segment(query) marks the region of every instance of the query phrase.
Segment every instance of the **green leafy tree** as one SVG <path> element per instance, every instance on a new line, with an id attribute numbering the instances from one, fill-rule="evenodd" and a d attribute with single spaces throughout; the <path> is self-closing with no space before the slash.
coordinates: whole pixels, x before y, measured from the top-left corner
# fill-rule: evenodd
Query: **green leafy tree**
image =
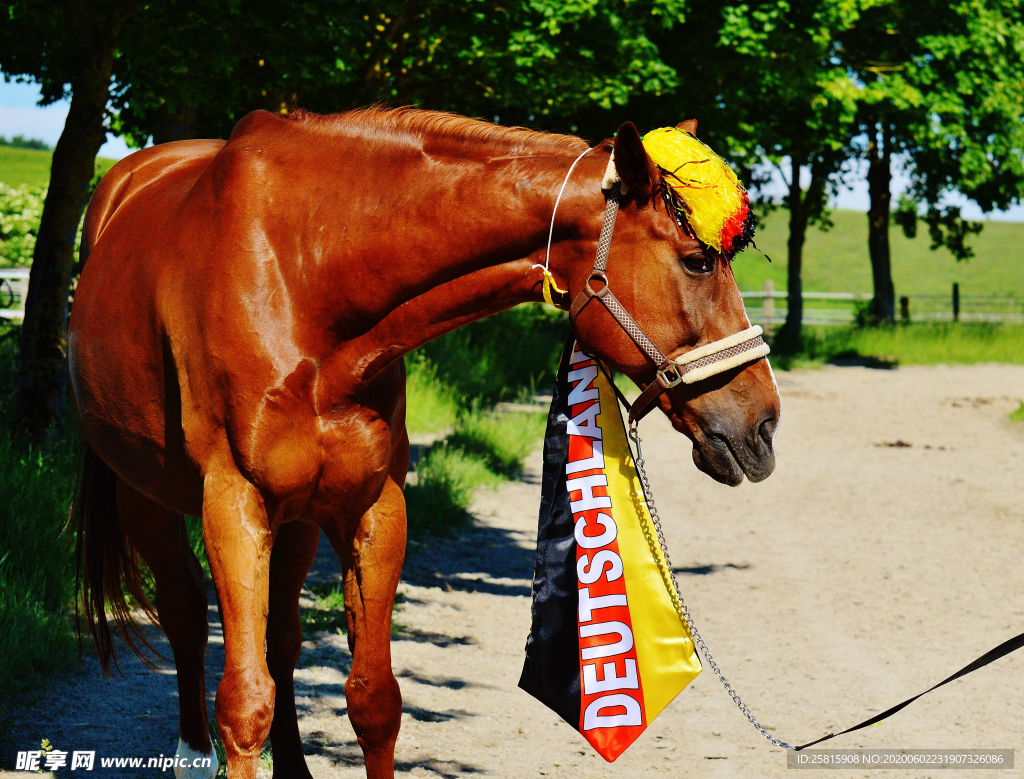
<path id="1" fill-rule="evenodd" d="M 778 336 L 783 343 L 799 343 L 803 316 L 802 261 L 807 231 L 812 224 L 829 229 L 828 197 L 842 179 L 847 136 L 855 115 L 855 92 L 842 65 L 836 61 L 836 36 L 856 20 L 856 11 L 848 0 L 767 0 L 725 7 L 712 60 L 721 63 L 715 98 L 721 107 L 718 122 L 727 128 L 727 144 L 748 171 L 765 162 L 778 169 L 788 190 L 781 203 L 788 212 L 789 232 L 787 247 L 787 318 Z"/>
<path id="2" fill-rule="evenodd" d="M 53 420 L 62 417 L 67 373 L 65 363 L 67 312 L 77 231 L 93 177 L 96 154 L 106 137 L 105 116 L 119 33 L 139 7 L 131 0 L 64 0 L 58 3 L 43 3 L 23 0 L 6 3 L 0 22 L 0 68 L 6 76 L 41 82 L 43 105 L 71 96 L 65 127 L 53 153 L 49 185 L 34 248 L 32 268 L 20 343 L 21 353 L 15 419 L 21 421 L 35 439 L 44 438 Z"/>
<path id="3" fill-rule="evenodd" d="M 38 233 L 22 337 L 17 418 L 38 441 L 63 417 L 67 304 L 74 268 L 73 241 L 86 201 L 96 153 L 108 129 L 140 143 L 197 137 L 227 137 L 238 118 L 256 108 L 285 112 L 297 106 L 319 111 L 337 111 L 380 101 L 416 105 L 561 130 L 577 130 L 578 116 L 589 117 L 594 138 L 604 137 L 614 122 L 608 110 L 626 105 L 638 95 L 660 96 L 676 86 L 675 72 L 661 60 L 647 30 L 668 28 L 682 20 L 682 0 L 553 0 L 412 2 L 355 0 L 64 0 L 56 6 L 21 0 L 6 3 L 6 18 L 0 19 L 0 68 L 6 76 L 41 82 L 44 104 L 71 96 L 68 120 L 54 153 L 50 184 Z"/>
<path id="4" fill-rule="evenodd" d="M 167 0 L 162 15 L 139 16 L 136 33 L 125 43 L 116 73 L 124 86 L 117 96 L 119 128 L 139 142 L 184 137 L 226 137 L 238 118 L 257 107 L 285 113 L 296 106 L 320 112 L 335 112 L 375 103 L 409 105 L 558 130 L 586 129 L 601 139 L 618 117 L 609 117 L 609 109 L 637 103 L 637 96 L 660 97 L 678 84 L 674 70 L 663 62 L 649 32 L 671 27 L 683 21 L 681 0 L 543 2 L 539 0 L 477 0 L 426 3 L 364 0 L 267 3 L 260 13 L 242 13 L 238 2 L 187 3 Z"/>
<path id="5" fill-rule="evenodd" d="M 959 207 L 943 205 L 947 197 L 956 191 L 974 200 L 985 211 L 1006 208 L 1024 195 L 1024 5 L 1018 0 L 965 0 L 960 2 L 877 0 L 866 2 L 857 22 L 840 37 L 840 56 L 859 88 L 858 123 L 862 138 L 853 140 L 852 149 L 868 160 L 869 210 L 869 247 L 874 283 L 873 320 L 892 321 L 896 312 L 889 242 L 893 158 L 903 156 L 912 183 L 895 216 L 909 237 L 916 234 L 918 210 L 924 210 L 933 249 L 944 245 L 960 260 L 972 256 L 967 237 L 980 231 L 983 225 L 963 220 Z"/>

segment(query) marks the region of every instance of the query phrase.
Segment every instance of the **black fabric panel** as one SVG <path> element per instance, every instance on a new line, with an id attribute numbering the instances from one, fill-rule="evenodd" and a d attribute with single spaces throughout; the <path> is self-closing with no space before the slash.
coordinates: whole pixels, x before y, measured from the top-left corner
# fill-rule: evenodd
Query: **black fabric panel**
<path id="1" fill-rule="evenodd" d="M 544 460 L 533 592 L 531 633 L 527 640 L 525 662 L 519 686 L 550 708 L 578 730 L 580 718 L 580 701 L 579 648 L 577 631 L 578 587 L 575 568 L 577 551 L 565 471 L 569 447 L 567 397 L 570 390 L 567 377 L 574 338 L 570 337 L 562 354 L 548 418 L 544 447 Z"/>

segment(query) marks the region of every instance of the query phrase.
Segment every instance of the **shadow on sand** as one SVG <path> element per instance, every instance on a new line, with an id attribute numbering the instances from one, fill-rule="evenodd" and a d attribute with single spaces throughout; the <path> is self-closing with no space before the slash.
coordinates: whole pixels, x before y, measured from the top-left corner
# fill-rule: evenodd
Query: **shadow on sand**
<path id="1" fill-rule="evenodd" d="M 410 545 L 402 576 L 403 581 L 418 586 L 510 596 L 530 596 L 534 564 L 534 551 L 523 547 L 516 541 L 516 534 L 505 529 L 474 525 L 457 538 L 430 538 L 422 544 Z"/>

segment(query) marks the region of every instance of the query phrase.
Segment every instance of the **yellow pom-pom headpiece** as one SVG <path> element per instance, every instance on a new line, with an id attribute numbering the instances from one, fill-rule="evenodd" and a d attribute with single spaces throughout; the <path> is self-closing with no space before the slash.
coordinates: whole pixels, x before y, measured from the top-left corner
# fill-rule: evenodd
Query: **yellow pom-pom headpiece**
<path id="1" fill-rule="evenodd" d="M 730 257 L 744 248 L 753 240 L 755 224 L 747 193 L 734 172 L 722 158 L 688 132 L 675 127 L 665 127 L 647 133 L 643 139 L 644 149 L 661 170 L 672 203 L 681 218 L 687 222 L 699 241 Z"/>

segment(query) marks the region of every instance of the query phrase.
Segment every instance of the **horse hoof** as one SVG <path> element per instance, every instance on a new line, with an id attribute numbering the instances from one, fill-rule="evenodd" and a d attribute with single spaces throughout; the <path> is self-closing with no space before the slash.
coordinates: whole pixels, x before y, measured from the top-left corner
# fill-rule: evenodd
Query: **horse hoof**
<path id="1" fill-rule="evenodd" d="M 211 753 L 204 753 L 193 749 L 180 738 L 176 754 L 178 760 L 174 769 L 175 779 L 214 779 L 217 773 L 219 765 L 216 752 L 211 746 Z"/>

